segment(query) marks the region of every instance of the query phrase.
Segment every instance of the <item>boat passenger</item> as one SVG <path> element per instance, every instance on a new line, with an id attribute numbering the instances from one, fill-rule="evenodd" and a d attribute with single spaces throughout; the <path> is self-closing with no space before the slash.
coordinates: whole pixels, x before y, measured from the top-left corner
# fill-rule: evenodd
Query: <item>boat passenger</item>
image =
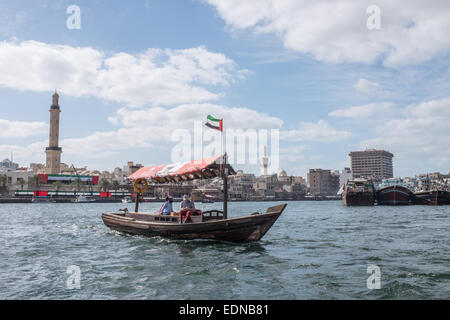
<path id="1" fill-rule="evenodd" d="M 183 197 L 183 201 L 180 204 L 180 211 L 184 209 L 195 209 L 195 206 L 193 202 L 189 199 L 188 195 L 184 195 Z"/>
<path id="2" fill-rule="evenodd" d="M 184 223 L 190 220 L 190 216 L 193 215 L 201 215 L 201 211 L 196 209 L 193 201 L 189 199 L 188 195 L 183 195 L 183 200 L 180 205 L 180 218 L 179 216 L 180 223 Z"/>
<path id="3" fill-rule="evenodd" d="M 160 210 L 160 214 L 165 215 L 170 215 L 173 211 L 173 206 L 172 204 L 173 200 L 171 197 L 167 196 L 163 205 Z"/>

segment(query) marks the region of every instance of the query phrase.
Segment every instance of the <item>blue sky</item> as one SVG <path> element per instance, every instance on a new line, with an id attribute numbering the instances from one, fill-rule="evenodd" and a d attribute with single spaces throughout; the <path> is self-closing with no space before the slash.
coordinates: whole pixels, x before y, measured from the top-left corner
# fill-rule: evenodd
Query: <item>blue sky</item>
<path id="1" fill-rule="evenodd" d="M 343 1 L 340 7 L 333 1 L 323 0 L 320 8 L 306 1 L 233 1 L 212 0 L 174 1 L 143 0 L 127 1 L 0 1 L 0 73 L 0 124 L 4 127 L 0 139 L 0 158 L 7 158 L 12 150 L 16 160 L 25 167 L 31 162 L 45 162 L 43 149 L 47 143 L 48 109 L 55 86 L 61 95 L 61 145 L 64 150 L 62 162 L 97 169 L 112 169 L 131 160 L 146 164 L 170 162 L 170 149 L 176 144 L 170 140 L 170 133 L 180 126 L 191 131 L 193 119 L 203 120 L 203 114 L 209 110 L 218 112 L 215 116 L 225 118 L 225 126 L 261 129 L 280 129 L 280 166 L 290 174 L 306 176 L 308 168 L 323 168 L 338 170 L 350 165 L 348 152 L 368 148 L 383 148 L 394 153 L 394 171 L 397 176 L 450 170 L 449 108 L 450 86 L 449 57 L 450 6 L 443 0 L 427 6 L 419 1 L 400 1 L 395 4 L 380 0 L 382 25 L 380 30 L 369 30 L 366 26 L 368 1 Z M 66 27 L 67 7 L 73 4 L 81 8 L 81 30 L 70 30 Z M 256 167 L 244 167 L 256 172 Z"/>

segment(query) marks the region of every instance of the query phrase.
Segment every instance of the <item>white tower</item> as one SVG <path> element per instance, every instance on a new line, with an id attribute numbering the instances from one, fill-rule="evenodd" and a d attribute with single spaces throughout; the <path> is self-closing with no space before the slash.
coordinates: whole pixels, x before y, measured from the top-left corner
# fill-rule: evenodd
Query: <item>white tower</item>
<path id="1" fill-rule="evenodd" d="M 268 175 L 268 166 L 269 158 L 267 156 L 267 148 L 268 147 L 264 146 L 264 155 L 262 159 L 262 161 L 264 169 L 264 175 Z"/>

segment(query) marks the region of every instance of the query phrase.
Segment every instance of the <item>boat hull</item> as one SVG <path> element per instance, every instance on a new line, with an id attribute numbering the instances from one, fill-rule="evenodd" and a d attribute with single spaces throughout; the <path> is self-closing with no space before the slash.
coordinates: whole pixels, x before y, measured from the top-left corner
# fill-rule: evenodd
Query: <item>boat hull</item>
<path id="1" fill-rule="evenodd" d="M 372 181 L 368 180 L 356 180 L 352 181 L 348 181 L 344 187 L 344 191 L 342 195 L 342 199 L 345 206 L 373 206 L 375 202 L 375 192 Z"/>
<path id="2" fill-rule="evenodd" d="M 394 206 L 399 205 L 409 205 L 413 203 L 414 196 L 412 192 L 408 189 L 402 186 L 396 186 L 389 186 L 378 190 L 377 195 L 377 205 L 392 205 Z"/>
<path id="3" fill-rule="evenodd" d="M 359 192 L 357 193 L 347 193 L 343 195 L 343 201 L 344 205 L 349 206 L 373 206 L 375 198 L 373 192 Z"/>
<path id="4" fill-rule="evenodd" d="M 242 217 L 227 219 L 222 219 L 204 222 L 180 224 L 176 223 L 166 223 L 145 221 L 129 217 L 122 213 L 106 213 L 102 214 L 102 218 L 106 226 L 113 230 L 135 235 L 140 235 L 148 237 L 154 237 L 158 236 L 171 239 L 184 240 L 205 239 L 241 243 L 259 241 L 271 227 L 285 209 L 286 204 L 281 205 L 269 208 L 266 213 Z"/>
<path id="5" fill-rule="evenodd" d="M 415 203 L 417 204 L 430 205 L 446 205 L 450 204 L 450 194 L 448 191 L 438 190 L 432 190 L 430 191 L 423 191 L 417 192 L 413 195 L 415 195 Z"/>

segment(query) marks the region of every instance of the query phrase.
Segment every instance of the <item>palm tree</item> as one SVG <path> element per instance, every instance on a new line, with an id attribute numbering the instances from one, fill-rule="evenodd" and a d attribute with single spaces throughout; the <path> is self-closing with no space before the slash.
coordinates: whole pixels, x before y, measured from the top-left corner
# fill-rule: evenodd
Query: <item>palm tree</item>
<path id="1" fill-rule="evenodd" d="M 24 186 L 25 182 L 24 178 L 18 178 L 16 184 L 21 186 L 21 190 L 23 191 Z"/>
<path id="2" fill-rule="evenodd" d="M 34 175 L 28 179 L 30 185 L 34 185 L 32 186 L 38 189 L 40 185 L 40 182 L 39 177 L 36 173 L 36 175 Z"/>
<path id="3" fill-rule="evenodd" d="M 7 192 L 8 190 L 7 185 L 8 177 L 5 175 L 0 175 L 0 189 L 3 189 L 3 192 Z"/>
<path id="4" fill-rule="evenodd" d="M 120 187 L 120 183 L 116 180 L 113 180 L 111 186 L 113 190 L 117 193 L 117 191 Z"/>
<path id="5" fill-rule="evenodd" d="M 56 196 L 58 196 L 58 193 L 61 188 L 63 185 L 61 181 L 57 181 L 52 185 L 54 185 L 56 192 Z"/>
<path id="6" fill-rule="evenodd" d="M 80 178 L 76 178 L 72 184 L 73 185 L 75 189 L 74 191 L 77 192 L 82 190 L 84 186 L 83 187 L 83 182 Z"/>
<path id="7" fill-rule="evenodd" d="M 109 188 L 110 188 L 111 184 L 107 179 L 102 179 L 100 182 L 101 189 L 106 192 L 108 192 Z"/>
<path id="8" fill-rule="evenodd" d="M 1 176 L 0 174 L 0 184 L 4 189 L 6 186 L 7 180 L 8 180 L 7 176 L 2 174 Z"/>

